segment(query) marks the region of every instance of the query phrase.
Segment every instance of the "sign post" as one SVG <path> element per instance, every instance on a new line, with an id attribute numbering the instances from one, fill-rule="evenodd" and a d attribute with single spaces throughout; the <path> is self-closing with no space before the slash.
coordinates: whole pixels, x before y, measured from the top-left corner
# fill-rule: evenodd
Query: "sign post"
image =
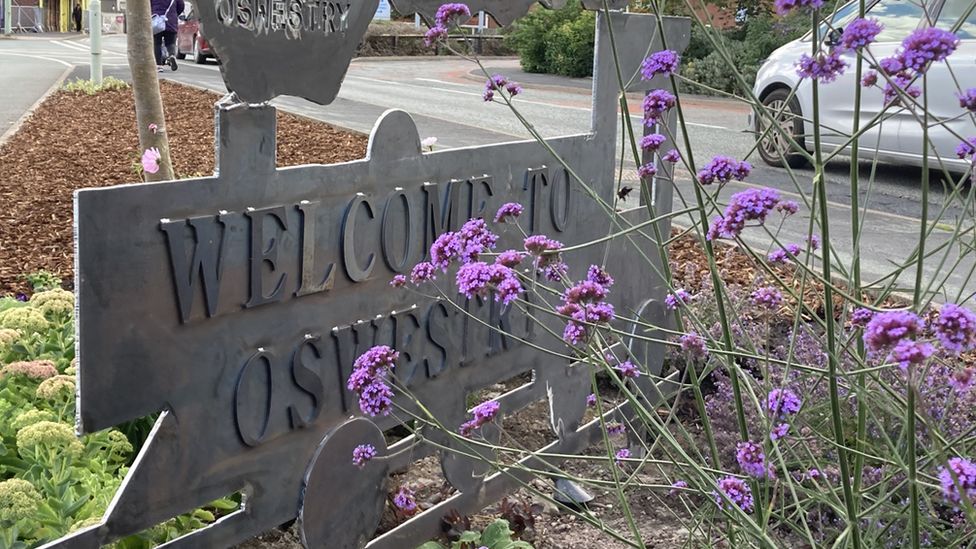
<path id="1" fill-rule="evenodd" d="M 101 17 L 101 0 L 89 0 L 89 28 L 90 50 L 90 78 L 95 86 L 99 86 L 102 84 L 101 37 L 102 24 Z"/>
<path id="2" fill-rule="evenodd" d="M 598 13 L 592 128 L 588 133 L 548 139 L 424 153 L 413 118 L 401 110 L 386 111 L 371 131 L 366 159 L 342 164 L 276 168 L 275 109 L 266 101 L 286 92 L 324 103 L 334 99 L 358 41 L 377 8 L 377 0 L 351 5 L 331 24 L 314 13 L 323 3 L 312 4 L 309 29 L 295 29 L 284 18 L 242 23 L 232 0 L 219 0 L 200 11 L 207 35 L 222 61 L 222 73 L 232 93 L 216 104 L 216 175 L 207 178 L 80 190 L 75 195 L 79 429 L 86 433 L 159 412 L 151 435 L 101 522 L 54 542 L 47 547 L 95 547 L 145 529 L 220 497 L 242 492 L 247 505 L 211 525 L 169 543 L 182 547 L 227 547 L 295 518 L 305 547 L 395 549 L 414 546 L 439 534 L 441 517 L 451 510 L 473 513 L 517 488 L 529 468 L 549 467 L 530 457 L 507 475 L 493 475 L 465 442 L 437 430 L 423 433 L 436 446 L 408 438 L 387 447 L 382 434 L 407 417 L 363 418 L 346 384 L 357 356 L 374 345 L 388 344 L 402 353 L 395 377 L 442 424 L 453 430 L 465 420 L 469 394 L 532 371 L 531 381 L 496 399 L 504 415 L 546 398 L 555 441 L 542 449 L 551 454 L 579 453 L 602 436 L 598 420 L 582 426 L 590 380 L 588 366 L 537 349 L 564 350 L 559 319 L 531 320 L 522 309 L 479 298 L 422 296 L 389 286 L 390 279 L 425 258 L 433 240 L 474 217 L 489 219 L 503 202 L 523 203 L 525 229 L 573 245 L 600 239 L 612 231 L 649 218 L 644 207 L 616 213 L 614 176 L 618 87 L 608 32 L 613 25 L 623 74 L 637 74 L 644 52 L 661 46 L 653 16 Z M 613 264 L 615 306 L 621 317 L 663 324 L 665 281 L 648 280 L 646 268 L 630 260 L 634 244 L 612 241 L 567 252 L 571 278 L 582 278 L 590 264 Z M 444 477 L 458 493 L 372 541 L 386 497 L 387 474 L 431 453 L 439 455 Z M 668 391 L 668 382 L 651 381 L 662 369 L 663 347 L 622 338 L 621 352 L 635 355 L 650 373 L 635 385 L 650 400 Z M 689 20 L 671 17 L 664 25 L 670 47 L 681 50 L 689 42 Z M 352 448 L 365 442 L 375 446 L 379 455 L 361 469 L 351 463 Z M 521 235 L 502 231 L 498 249 L 521 246 Z M 418 411 L 413 400 L 400 393 L 394 402 L 407 410 Z M 645 91 L 661 84 L 636 79 L 629 91 Z M 623 333 L 636 333 L 637 325 L 620 324 Z"/>

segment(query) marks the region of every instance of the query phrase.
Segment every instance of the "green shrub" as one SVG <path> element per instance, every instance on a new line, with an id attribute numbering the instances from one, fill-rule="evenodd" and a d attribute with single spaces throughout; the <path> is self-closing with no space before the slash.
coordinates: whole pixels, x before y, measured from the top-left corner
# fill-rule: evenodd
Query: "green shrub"
<path id="1" fill-rule="evenodd" d="M 487 547 L 487 549 L 533 549 L 532 545 L 526 541 L 514 540 L 515 534 L 511 529 L 509 523 L 504 519 L 499 518 L 487 526 L 482 532 L 466 531 L 461 534 L 459 539 L 450 545 L 450 549 L 475 549 L 481 547 Z M 429 541 L 416 549 L 446 549 L 444 545 L 435 541 Z"/>
<path id="2" fill-rule="evenodd" d="M 560 10 L 536 9 L 518 21 L 506 37 L 506 44 L 518 53 L 522 69 L 527 72 L 565 74 L 573 76 L 585 76 L 590 74 L 592 69 L 592 47 L 594 39 L 594 15 L 583 11 L 578 0 L 571 0 Z M 572 70 L 572 73 L 560 72 L 552 63 L 557 59 L 561 68 Z M 570 51 L 574 51 L 581 59 L 570 59 Z M 575 24 L 578 20 L 589 21 Z M 585 66 L 585 71 L 580 72 L 580 68 Z"/>
<path id="3" fill-rule="evenodd" d="M 565 22 L 547 33 L 545 39 L 545 53 L 547 65 L 552 73 L 574 77 L 583 77 L 592 75 L 593 64 L 595 13 L 584 11 L 576 18 Z"/>
<path id="4" fill-rule="evenodd" d="M 89 95 L 94 95 L 102 91 L 125 89 L 129 87 L 127 83 L 117 78 L 109 76 L 104 78 L 100 87 L 91 80 L 76 79 L 63 85 L 62 89 L 67 92 L 74 93 L 83 93 Z"/>

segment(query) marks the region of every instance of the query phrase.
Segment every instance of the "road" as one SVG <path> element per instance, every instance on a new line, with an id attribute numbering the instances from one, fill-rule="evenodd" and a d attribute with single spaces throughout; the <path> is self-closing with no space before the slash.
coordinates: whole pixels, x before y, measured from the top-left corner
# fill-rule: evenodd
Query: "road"
<path id="1" fill-rule="evenodd" d="M 484 103 L 481 98 L 484 76 L 476 66 L 459 58 L 434 58 L 354 59 L 335 103 L 323 107 L 301 99 L 281 97 L 273 102 L 280 108 L 362 132 L 368 132 L 380 114 L 388 108 L 400 108 L 414 115 L 421 137 L 437 136 L 439 147 L 465 147 L 531 137 L 528 132 L 504 105 Z M 795 170 L 795 183 L 786 170 L 766 166 L 753 151 L 753 136 L 745 131 L 748 106 L 729 100 L 691 96 L 683 98 L 687 132 L 697 166 L 719 153 L 750 160 L 755 168 L 746 183 L 731 183 L 722 191 L 720 201 L 724 202 L 730 194 L 751 186 L 773 186 L 787 198 L 799 199 L 798 189 L 809 197 L 812 189 L 812 169 Z M 860 203 L 869 203 L 865 214 L 862 265 L 868 281 L 891 271 L 891 262 L 901 263 L 908 257 L 919 230 L 921 171 L 917 168 L 878 164 L 869 199 L 863 192 Z M 544 137 L 587 131 L 590 123 L 590 80 L 521 73 L 516 59 L 486 59 L 487 71 L 509 75 L 522 82 L 526 92 L 516 100 L 522 113 Z M 70 65 L 76 65 L 75 75 L 87 78 L 87 40 L 34 40 L 0 40 L 0 60 L 5 74 L 45 74 L 30 81 L 44 81 Z M 849 264 L 851 246 L 849 160 L 832 160 L 825 172 L 829 202 L 831 242 L 840 261 Z M 175 72 L 165 71 L 161 77 L 221 92 L 226 91 L 216 63 L 197 65 L 188 60 Z M 124 37 L 118 35 L 105 37 L 104 74 L 128 78 Z M 975 264 L 968 255 L 948 278 L 944 299 L 955 300 L 976 291 L 976 283 L 967 276 Z M 972 220 L 958 205 L 952 205 L 929 239 L 929 250 L 951 239 L 946 229 L 957 218 Z M 800 242 L 810 219 L 804 209 L 781 228 L 780 239 L 787 242 Z M 933 171 L 929 213 L 939 212 L 945 196 L 939 175 Z M 676 172 L 676 188 L 686 197 L 693 196 L 688 172 Z M 770 243 L 760 229 L 748 229 L 744 235 L 753 244 L 766 247 Z M 942 278 L 936 267 L 942 256 L 926 261 L 927 278 Z M 862 188 L 866 188 L 872 165 L 861 163 Z M 640 113 L 640 97 L 629 98 L 630 111 Z M 625 180 L 636 180 L 633 168 L 624 174 Z M 900 283 L 909 285 L 912 280 L 906 273 Z M 948 255 L 949 266 L 957 257 L 953 250 Z M 680 219 L 679 223 L 690 224 L 694 219 Z"/>

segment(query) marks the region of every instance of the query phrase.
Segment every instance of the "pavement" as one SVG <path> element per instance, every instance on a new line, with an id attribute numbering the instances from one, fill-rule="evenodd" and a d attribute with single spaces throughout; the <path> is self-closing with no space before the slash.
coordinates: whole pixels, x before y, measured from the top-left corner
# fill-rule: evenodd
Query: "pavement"
<path id="1" fill-rule="evenodd" d="M 437 136 L 439 148 L 465 147 L 529 138 L 529 133 L 507 108 L 498 104 L 486 104 L 481 100 L 484 78 L 478 67 L 458 58 L 435 57 L 431 58 L 360 58 L 352 62 L 337 100 L 326 107 L 296 98 L 279 98 L 273 102 L 278 108 L 367 134 L 381 113 L 390 108 L 400 108 L 412 114 L 422 137 Z M 748 105 L 725 99 L 688 96 L 682 100 L 696 164 L 701 165 L 717 153 L 750 160 L 755 168 L 746 183 L 729 183 L 720 195 L 722 203 L 733 193 L 753 186 L 773 186 L 786 198 L 799 199 L 801 193 L 811 196 L 813 171 L 808 168 L 795 171 L 795 179 L 785 170 L 764 165 L 753 150 L 754 137 L 745 131 Z M 910 255 L 919 230 L 921 172 L 919 168 L 880 164 L 874 168 L 870 197 L 862 191 L 861 206 L 865 205 L 862 265 L 866 281 L 891 271 L 893 263 L 901 263 Z M 74 66 L 72 77 L 88 78 L 88 38 L 67 39 L 0 40 L 0 60 L 5 80 L 17 82 L 16 86 L 1 86 L 0 125 L 19 117 L 67 66 Z M 515 58 L 488 58 L 483 61 L 488 73 L 501 73 L 523 84 L 526 92 L 517 99 L 522 114 L 546 137 L 587 131 L 590 123 L 590 80 L 522 73 Z M 825 169 L 831 224 L 831 239 L 837 258 L 848 264 L 851 256 L 850 161 L 836 158 Z M 219 92 L 226 92 L 217 63 L 195 64 L 188 59 L 174 72 L 163 72 L 160 77 Z M 954 272 L 946 277 L 942 299 L 955 300 L 976 292 L 976 282 L 966 275 L 976 267 L 970 255 L 964 254 Z M 128 79 L 124 36 L 104 36 L 104 74 Z M 948 225 L 956 218 L 972 220 L 972 214 L 952 204 L 928 240 L 928 250 L 949 241 Z M 782 242 L 800 242 L 808 227 L 809 215 L 804 209 L 777 230 Z M 950 247 L 945 255 L 926 261 L 925 272 L 938 288 L 948 270 L 938 264 L 953 265 L 961 252 Z M 931 172 L 930 216 L 938 213 L 946 196 L 939 173 Z M 750 243 L 765 249 L 772 240 L 760 229 L 748 229 L 744 234 Z M 683 197 L 693 197 L 689 173 L 676 171 L 677 190 Z M 863 189 L 867 188 L 873 166 L 865 162 L 860 167 Z M 640 113 L 640 97 L 629 96 L 630 112 Z M 624 180 L 636 181 L 634 168 L 625 170 Z M 900 281 L 908 286 L 914 273 L 912 268 Z M 688 218 L 675 220 L 684 226 L 696 221 Z"/>

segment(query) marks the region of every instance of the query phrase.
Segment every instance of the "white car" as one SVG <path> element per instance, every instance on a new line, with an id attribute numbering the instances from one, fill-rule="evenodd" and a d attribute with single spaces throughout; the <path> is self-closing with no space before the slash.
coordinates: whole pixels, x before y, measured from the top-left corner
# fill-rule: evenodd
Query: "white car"
<path id="1" fill-rule="evenodd" d="M 963 171 L 972 166 L 970 160 L 959 160 L 954 151 L 962 139 L 976 136 L 973 114 L 960 107 L 957 93 L 976 86 L 976 11 L 973 0 L 929 0 L 923 4 L 909 0 L 868 0 L 866 17 L 878 20 L 884 27 L 864 58 L 862 74 L 872 69 L 871 55 L 875 61 L 893 55 L 908 34 L 932 21 L 936 27 L 950 30 L 957 26 L 956 34 L 961 40 L 959 48 L 944 62 L 934 63 L 928 70 L 928 108 L 930 115 L 930 141 L 929 166 L 937 169 L 939 156 L 951 171 Z M 811 33 L 774 51 L 758 71 L 754 94 L 772 113 L 783 112 L 775 121 L 808 150 L 812 150 L 812 82 L 808 79 L 800 79 L 796 72 L 796 64 L 802 55 L 811 53 Z M 888 107 L 879 122 L 859 136 L 860 158 L 873 158 L 875 154 L 883 161 L 920 166 L 922 162 L 922 122 L 916 111 L 899 106 Z M 846 51 L 841 57 L 849 64 L 844 73 L 831 83 L 819 85 L 819 110 L 823 149 L 828 154 L 849 141 L 853 126 L 855 79 L 855 53 Z M 862 90 L 859 127 L 863 128 L 884 109 L 883 77 L 879 76 L 877 85 Z M 789 142 L 777 132 L 772 131 L 759 144 L 758 150 L 765 163 L 782 167 L 785 158 L 780 152 L 789 151 Z M 821 36 L 827 36 L 826 43 L 836 42 L 840 30 L 858 14 L 858 2 L 854 1 L 838 9 L 831 19 L 835 31 L 831 35 L 827 24 L 821 26 Z M 769 125 L 769 117 L 762 118 L 753 112 L 749 127 L 757 130 L 757 139 Z M 802 165 L 805 158 L 794 153 L 786 155 L 785 162 L 794 167 Z M 921 87 L 920 77 L 914 84 Z"/>

